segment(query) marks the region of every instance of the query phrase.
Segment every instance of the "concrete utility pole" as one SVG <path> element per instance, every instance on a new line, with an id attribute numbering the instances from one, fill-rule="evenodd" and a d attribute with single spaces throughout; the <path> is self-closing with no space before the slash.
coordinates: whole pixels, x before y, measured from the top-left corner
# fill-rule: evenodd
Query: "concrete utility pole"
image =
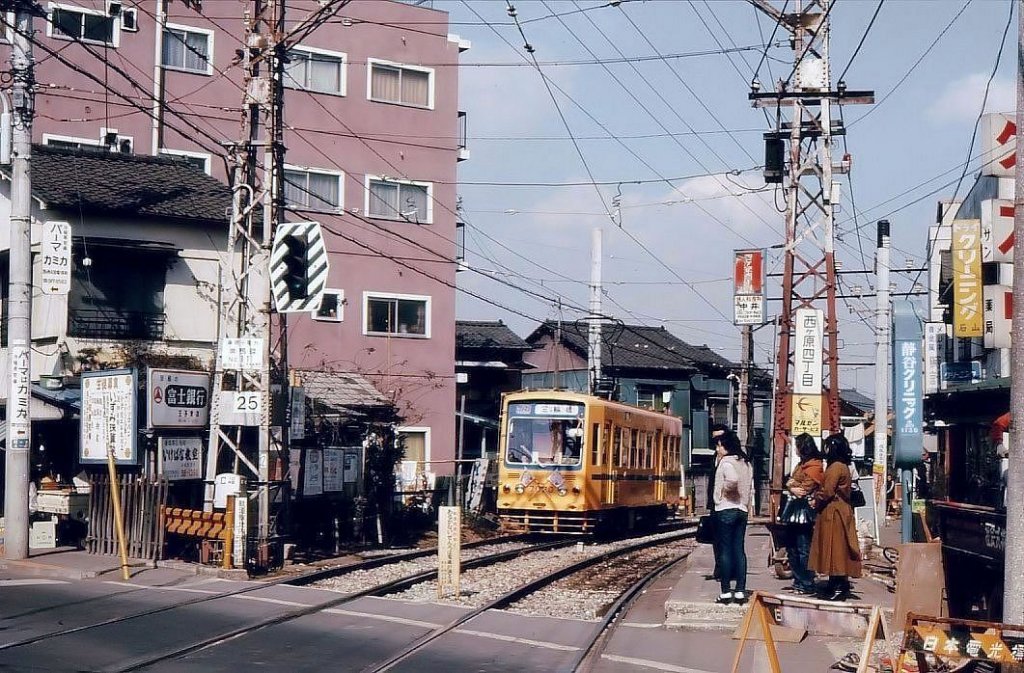
<path id="1" fill-rule="evenodd" d="M 1003 622 L 1018 624 L 1024 622 L 1024 450 L 1024 389 L 1024 172 L 1021 167 L 1022 163 L 1019 157 L 1016 163 L 1014 205 L 1014 230 L 1015 234 L 1014 257 L 1013 306 L 1011 352 L 1011 433 L 1007 479 L 1006 508 L 1006 536 L 1004 577 Z M 1020 129 L 1024 128 L 1024 2 L 1018 2 L 1018 52 L 1016 121 L 1019 147 Z"/>
<path id="2" fill-rule="evenodd" d="M 754 106 L 776 111 L 777 129 L 766 135 L 766 181 L 784 183 L 787 197 L 783 282 L 778 341 L 772 467 L 773 515 L 777 508 L 792 427 L 794 395 L 797 373 L 793 364 L 797 347 L 806 349 L 808 344 L 795 344 L 796 312 L 804 308 L 822 308 L 824 315 L 823 344 L 812 344 L 821 349 L 825 376 L 813 377 L 822 382 L 823 395 L 819 394 L 823 430 L 839 430 L 839 376 L 838 327 L 836 317 L 836 287 L 834 213 L 837 190 L 832 176 L 848 171 L 848 163 L 832 164 L 832 136 L 845 132 L 839 120 L 832 118 L 831 104 L 873 103 L 872 91 L 848 91 L 844 81 L 832 87 L 829 54 L 830 6 L 834 0 L 796 0 L 786 5 L 794 8 L 790 14 L 777 10 L 766 0 L 750 0 L 751 4 L 791 33 L 794 64 L 788 78 L 779 81 L 775 91 L 761 91 L 761 84 L 754 80 L 749 98 Z M 788 141 L 788 168 L 784 145 Z"/>
<path id="3" fill-rule="evenodd" d="M 879 523 L 884 522 L 886 513 L 886 486 L 888 470 L 888 384 L 890 340 L 891 306 L 889 273 L 890 269 L 890 224 L 888 220 L 880 220 L 877 224 L 876 278 L 876 348 L 874 413 L 875 417 L 874 438 L 874 474 L 880 474 L 882 496 L 876 504 Z"/>
<path id="4" fill-rule="evenodd" d="M 589 393 L 594 394 L 598 382 L 602 376 L 601 331 L 602 287 L 602 229 L 594 228 L 592 232 L 590 294 L 589 307 L 588 352 L 588 370 L 590 374 Z"/>
<path id="5" fill-rule="evenodd" d="M 9 297 L 7 317 L 9 361 L 9 382 L 7 402 L 7 433 L 5 467 L 5 558 L 15 560 L 28 558 L 29 548 L 29 492 L 31 429 L 30 411 L 32 274 L 31 269 L 31 176 L 30 169 L 32 130 L 34 111 L 34 66 L 32 49 L 33 3 L 22 0 L 16 7 L 11 59 L 13 123 L 12 136 L 12 173 L 10 227 Z"/>
<path id="6" fill-rule="evenodd" d="M 256 492 L 256 553 L 240 549 L 238 555 L 254 557 L 258 565 L 268 565 L 283 524 L 276 513 L 284 499 L 283 460 L 286 455 L 286 433 L 270 391 L 276 383 L 286 390 L 288 380 L 283 341 L 274 341 L 269 274 L 270 253 L 276 227 L 282 220 L 283 123 L 282 52 L 285 0 L 253 0 L 251 13 L 247 13 L 243 57 L 245 98 L 241 127 L 241 142 L 231 148 L 233 165 L 232 182 L 234 197 L 226 257 L 221 266 L 222 303 L 220 307 L 219 344 L 216 362 L 204 506 L 208 512 L 213 510 L 214 480 L 220 471 L 238 473 L 241 466 L 247 467 L 247 489 Z M 223 340 L 232 339 L 252 356 L 229 356 Z M 233 466 L 219 459 L 225 447 L 233 452 Z M 262 219 L 255 218 L 257 209 L 262 209 Z"/>

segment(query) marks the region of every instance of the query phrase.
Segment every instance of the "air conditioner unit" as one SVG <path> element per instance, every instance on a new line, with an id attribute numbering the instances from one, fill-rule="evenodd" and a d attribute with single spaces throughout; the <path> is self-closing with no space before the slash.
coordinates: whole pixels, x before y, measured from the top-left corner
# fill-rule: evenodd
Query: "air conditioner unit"
<path id="1" fill-rule="evenodd" d="M 118 137 L 116 146 L 119 153 L 124 154 L 133 154 L 133 139 L 126 137 Z"/>

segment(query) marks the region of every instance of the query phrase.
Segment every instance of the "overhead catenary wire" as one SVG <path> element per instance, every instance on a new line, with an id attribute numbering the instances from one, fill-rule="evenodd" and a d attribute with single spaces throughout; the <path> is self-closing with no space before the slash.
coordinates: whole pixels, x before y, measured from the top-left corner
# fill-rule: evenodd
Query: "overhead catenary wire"
<path id="1" fill-rule="evenodd" d="M 861 50 L 886 0 L 879 0 L 873 13 L 856 47 L 849 60 L 836 81 L 843 82 L 847 73 Z"/>

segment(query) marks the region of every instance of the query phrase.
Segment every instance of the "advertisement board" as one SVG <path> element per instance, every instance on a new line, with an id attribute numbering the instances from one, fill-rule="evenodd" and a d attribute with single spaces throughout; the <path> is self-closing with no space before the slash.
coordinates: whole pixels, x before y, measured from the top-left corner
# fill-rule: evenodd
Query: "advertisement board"
<path id="1" fill-rule="evenodd" d="M 895 301 L 893 305 L 893 362 L 892 397 L 894 409 L 893 432 L 894 462 L 898 468 L 910 468 L 923 462 L 923 355 L 922 351 L 923 333 L 921 322 L 912 303 L 905 301 Z"/>
<path id="2" fill-rule="evenodd" d="M 981 156 L 989 160 L 982 168 L 981 174 L 986 176 L 1007 177 L 1014 177 L 1016 164 L 1016 143 L 1017 131 L 1014 114 L 993 113 L 982 116 L 980 126 Z"/>
<path id="3" fill-rule="evenodd" d="M 137 371 L 123 369 L 83 372 L 81 380 L 81 399 L 80 446 L 79 463 L 106 463 L 108 450 L 112 451 L 115 461 L 120 464 L 135 464 L 137 460 Z"/>
<path id="4" fill-rule="evenodd" d="M 183 370 L 149 368 L 147 376 L 147 422 L 150 429 L 165 428 L 176 429 L 205 427 L 209 421 L 210 403 L 210 375 L 203 372 Z"/>
<path id="5" fill-rule="evenodd" d="M 765 275 L 765 251 L 761 249 L 750 249 L 734 251 L 734 325 L 758 325 L 765 323 L 764 281 Z"/>
<path id="6" fill-rule="evenodd" d="M 983 336 L 983 317 L 982 312 L 983 294 L 982 289 L 980 224 L 978 220 L 954 220 L 952 224 L 952 234 L 951 249 L 953 260 L 953 286 L 954 336 L 966 338 Z"/>
<path id="7" fill-rule="evenodd" d="M 794 354 L 794 392 L 798 394 L 811 395 L 819 395 L 822 390 L 824 315 L 821 309 L 800 308 L 796 312 L 794 329 L 795 333 Z"/>
<path id="8" fill-rule="evenodd" d="M 158 442 L 158 472 L 166 479 L 170 481 L 202 479 L 202 440 L 198 437 L 159 437 Z"/>

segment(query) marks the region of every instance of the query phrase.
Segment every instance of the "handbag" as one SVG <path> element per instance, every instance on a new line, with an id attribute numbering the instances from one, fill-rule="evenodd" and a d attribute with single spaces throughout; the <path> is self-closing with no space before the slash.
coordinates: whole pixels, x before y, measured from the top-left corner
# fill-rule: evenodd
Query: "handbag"
<path id="1" fill-rule="evenodd" d="M 858 480 L 854 480 L 851 485 L 850 504 L 854 509 L 866 506 L 866 499 L 864 494 L 859 485 Z"/>
<path id="2" fill-rule="evenodd" d="M 815 521 L 816 512 L 806 497 L 791 497 L 787 499 L 778 519 L 781 523 L 795 525 L 806 525 L 811 524 Z"/>
<path id="3" fill-rule="evenodd" d="M 704 544 L 713 543 L 715 536 L 715 522 L 713 514 L 708 514 L 700 517 L 698 521 L 697 529 L 695 537 L 696 541 Z"/>

